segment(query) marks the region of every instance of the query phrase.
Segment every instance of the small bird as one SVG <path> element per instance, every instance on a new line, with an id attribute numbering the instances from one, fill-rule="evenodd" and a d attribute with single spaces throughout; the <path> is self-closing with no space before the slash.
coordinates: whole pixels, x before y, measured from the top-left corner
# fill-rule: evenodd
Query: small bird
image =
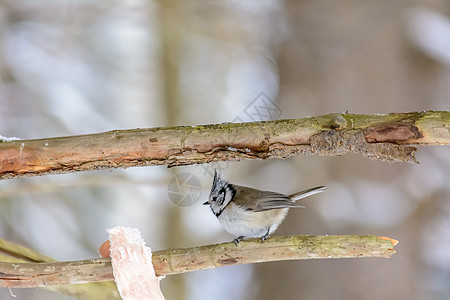
<path id="1" fill-rule="evenodd" d="M 237 237 L 233 241 L 236 245 L 245 238 L 260 237 L 262 242 L 270 237 L 270 236 L 278 227 L 287 215 L 289 208 L 303 208 L 305 207 L 294 202 L 301 199 L 324 191 L 327 187 L 321 186 L 312 188 L 288 196 L 283 194 L 269 191 L 263 191 L 256 189 L 232 184 L 221 177 L 219 173 L 215 170 L 213 182 L 208 201 L 202 205 L 210 205 L 211 210 L 216 216 L 221 224 L 227 232 Z"/>

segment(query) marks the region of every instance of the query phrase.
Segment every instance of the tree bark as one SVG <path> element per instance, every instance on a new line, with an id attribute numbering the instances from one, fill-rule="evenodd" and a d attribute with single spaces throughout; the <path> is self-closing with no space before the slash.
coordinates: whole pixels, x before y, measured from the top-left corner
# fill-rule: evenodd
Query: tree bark
<path id="1" fill-rule="evenodd" d="M 163 128 L 119 130 L 95 134 L 31 140 L 8 141 L 0 143 L 0 179 L 72 172 L 109 168 L 124 168 L 136 166 L 161 165 L 175 166 L 205 163 L 217 161 L 236 161 L 247 159 L 285 158 L 300 155 L 328 155 L 339 156 L 350 152 L 359 153 L 373 159 L 391 161 L 415 162 L 413 145 L 450 145 L 450 112 L 425 111 L 420 112 L 379 115 L 334 114 L 298 119 L 240 123 L 230 123 L 213 125 L 183 126 Z"/>
<path id="2" fill-rule="evenodd" d="M 331 235 L 327 236 L 297 236 L 273 237 L 261 243 L 259 239 L 241 241 L 237 247 L 233 242 L 182 249 L 172 249 L 152 252 L 152 260 L 157 276 L 169 275 L 226 266 L 273 261 L 306 259 L 341 258 L 382 257 L 388 258 L 395 252 L 394 247 L 398 241 L 389 238 L 372 236 L 342 235 Z M 0 287 L 11 287 L 20 288 L 41 287 L 55 285 L 107 281 L 114 280 L 110 258 L 100 258 L 88 260 L 67 262 L 39 263 L 22 263 L 0 262 Z"/>

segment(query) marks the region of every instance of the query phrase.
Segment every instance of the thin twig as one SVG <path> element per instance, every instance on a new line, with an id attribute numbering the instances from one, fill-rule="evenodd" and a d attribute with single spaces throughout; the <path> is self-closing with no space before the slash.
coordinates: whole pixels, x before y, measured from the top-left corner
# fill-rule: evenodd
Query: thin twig
<path id="1" fill-rule="evenodd" d="M 387 238 L 382 238 L 371 235 L 367 236 L 347 235 L 331 235 L 327 236 L 299 236 L 273 237 L 262 243 L 257 239 L 243 241 L 237 246 L 233 243 L 227 243 L 182 249 L 172 249 L 153 252 L 152 260 L 157 276 L 176 274 L 218 267 L 263 262 L 287 260 L 335 258 L 390 257 L 396 251 L 392 249 L 398 241 Z M 32 287 L 105 281 L 113 280 L 111 262 L 109 258 L 102 258 L 80 261 L 48 263 L 20 263 L 0 262 L 0 287 L 20 287 L 25 288 Z"/>

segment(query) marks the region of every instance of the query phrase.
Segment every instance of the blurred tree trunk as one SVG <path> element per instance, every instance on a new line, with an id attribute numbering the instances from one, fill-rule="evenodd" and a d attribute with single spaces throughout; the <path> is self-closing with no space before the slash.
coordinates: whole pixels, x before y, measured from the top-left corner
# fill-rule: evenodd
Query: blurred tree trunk
<path id="1" fill-rule="evenodd" d="M 179 31 L 181 18 L 179 8 L 183 3 L 173 0 L 160 0 L 161 20 L 161 45 L 163 84 L 164 88 L 163 93 L 166 106 L 166 118 L 168 127 L 176 125 L 179 112 L 182 105 L 179 95 L 179 65 L 180 57 L 177 52 L 182 48 L 180 44 L 181 38 Z M 165 231 L 167 234 L 166 243 L 167 247 L 174 247 L 185 244 L 185 233 L 183 229 L 180 208 L 170 205 L 168 208 L 168 215 L 166 219 Z M 183 276 L 169 276 L 163 283 L 163 290 L 168 299 L 186 299 L 186 284 Z M 171 169 L 172 176 L 176 176 L 177 169 Z"/>

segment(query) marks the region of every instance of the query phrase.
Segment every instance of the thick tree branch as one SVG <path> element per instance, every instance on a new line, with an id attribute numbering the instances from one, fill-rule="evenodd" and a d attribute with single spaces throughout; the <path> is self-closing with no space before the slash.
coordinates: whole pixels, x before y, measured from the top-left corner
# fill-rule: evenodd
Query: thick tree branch
<path id="1" fill-rule="evenodd" d="M 105 168 L 123 168 L 135 166 L 158 165 L 173 166 L 206 163 L 216 161 L 236 161 L 246 159 L 284 158 L 300 155 L 341 155 L 351 152 L 362 154 L 370 158 L 379 160 L 415 162 L 412 145 L 450 145 L 450 112 L 426 111 L 420 112 L 379 115 L 334 114 L 298 119 L 243 123 L 231 123 L 215 125 L 183 126 L 164 128 L 118 130 L 102 133 L 67 137 L 12 141 L 0 143 L 0 179 L 72 172 Z"/>
<path id="2" fill-rule="evenodd" d="M 182 249 L 172 249 L 153 252 L 152 261 L 157 275 L 169 275 L 218 267 L 254 263 L 287 260 L 331 258 L 380 257 L 388 258 L 396 251 L 392 249 L 398 241 L 387 238 L 372 236 L 339 235 L 331 236 L 299 236 L 273 237 L 262 243 L 257 239 L 243 241 L 237 246 L 233 243 L 227 243 Z M 67 262 L 39 263 L 22 263 L 0 262 L 0 287 L 39 287 L 56 285 L 106 281 L 113 280 L 111 262 L 109 258 Z"/>

